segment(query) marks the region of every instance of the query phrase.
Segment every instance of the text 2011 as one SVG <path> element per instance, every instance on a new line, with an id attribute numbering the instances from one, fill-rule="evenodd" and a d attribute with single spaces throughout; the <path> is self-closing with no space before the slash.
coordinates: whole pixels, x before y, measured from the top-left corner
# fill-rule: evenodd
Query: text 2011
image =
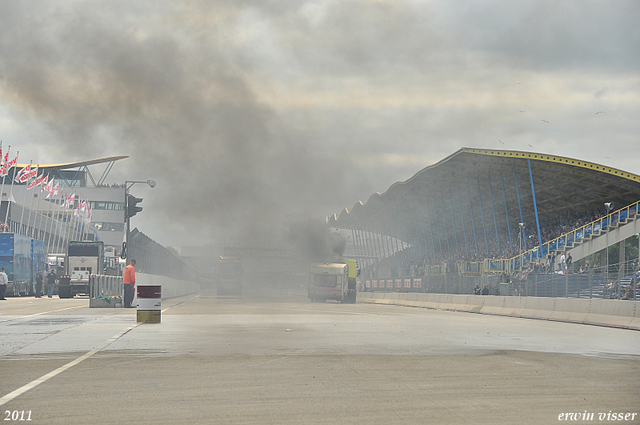
<path id="1" fill-rule="evenodd" d="M 17 410 L 11 411 L 8 410 L 4 412 L 6 416 L 5 416 L 4 420 L 7 421 L 31 421 L 31 411 L 19 411 Z"/>

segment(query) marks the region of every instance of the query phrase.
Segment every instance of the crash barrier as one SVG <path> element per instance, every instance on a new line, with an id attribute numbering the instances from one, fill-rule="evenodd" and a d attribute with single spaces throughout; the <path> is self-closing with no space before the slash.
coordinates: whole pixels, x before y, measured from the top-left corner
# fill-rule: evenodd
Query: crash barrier
<path id="1" fill-rule="evenodd" d="M 136 286 L 140 285 L 143 286 L 161 286 L 162 294 L 162 299 L 167 299 L 197 293 L 201 290 L 197 282 L 176 279 L 164 276 L 154 275 L 142 273 L 136 273 Z"/>
<path id="2" fill-rule="evenodd" d="M 115 276 L 97 275 L 90 277 L 90 307 L 122 307 L 122 302 L 124 290 L 121 276 Z M 136 286 L 142 285 L 151 286 L 160 286 L 163 298 L 168 299 L 191 294 L 199 292 L 200 288 L 197 282 L 184 281 L 162 276 L 140 273 L 136 273 Z"/>
<path id="3" fill-rule="evenodd" d="M 626 300 L 558 298 L 524 297 L 467 295 L 437 294 L 379 293 L 361 293 L 357 296 L 359 302 L 417 307 L 449 311 L 456 311 L 534 319 L 604 326 L 636 330 L 640 330 L 640 301 Z"/>
<path id="4" fill-rule="evenodd" d="M 137 285 L 137 322 L 146 323 L 161 323 L 161 301 L 162 287 L 158 285 L 151 285 L 149 286 Z"/>
<path id="5" fill-rule="evenodd" d="M 122 307 L 123 284 L 121 276 L 101 275 L 94 275 L 89 277 L 90 308 L 118 307 Z"/>
<path id="6" fill-rule="evenodd" d="M 450 274 L 380 279 L 371 279 L 359 277 L 357 281 L 360 292 L 396 292 L 427 293 L 443 293 L 464 295 L 473 294 L 476 287 L 483 288 L 486 284 L 489 295 L 550 297 L 622 299 L 625 291 L 630 282 L 622 280 L 615 288 L 605 284 L 606 278 L 602 273 L 566 274 L 546 274 L 530 273 L 520 278 L 515 278 L 508 282 L 502 282 L 504 276 L 495 275 Z M 640 291 L 634 291 L 631 298 L 640 299 Z M 396 284 L 400 280 L 400 285 Z"/>

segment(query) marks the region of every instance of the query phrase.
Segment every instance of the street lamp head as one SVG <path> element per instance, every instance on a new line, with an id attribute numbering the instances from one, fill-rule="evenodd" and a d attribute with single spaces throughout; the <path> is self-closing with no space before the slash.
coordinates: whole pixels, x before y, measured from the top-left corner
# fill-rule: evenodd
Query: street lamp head
<path id="1" fill-rule="evenodd" d="M 520 228 L 523 229 L 525 227 L 525 223 L 523 222 L 519 222 L 521 223 L 518 223 Z"/>
<path id="2" fill-rule="evenodd" d="M 154 180 L 147 180 L 147 184 L 152 188 L 154 188 L 156 185 L 156 181 Z"/>

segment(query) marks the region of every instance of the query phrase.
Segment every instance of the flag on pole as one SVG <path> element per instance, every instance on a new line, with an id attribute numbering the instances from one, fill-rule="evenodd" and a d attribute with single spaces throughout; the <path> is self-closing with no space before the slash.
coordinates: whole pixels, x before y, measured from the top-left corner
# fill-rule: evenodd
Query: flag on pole
<path id="1" fill-rule="evenodd" d="M 69 209 L 73 204 L 75 199 L 75 193 L 73 193 L 73 194 L 67 197 L 66 198 L 64 204 L 65 209 Z"/>
<path id="2" fill-rule="evenodd" d="M 49 175 L 44 179 L 43 184 L 42 191 L 51 192 L 53 186 L 54 178 L 51 178 L 51 180 L 48 180 Z"/>
<path id="3" fill-rule="evenodd" d="M 28 184 L 27 189 L 30 189 L 36 186 L 37 186 L 41 185 L 44 177 L 44 174 L 43 174 L 39 176 L 35 179 L 35 180 Z M 31 172 L 35 171 L 37 175 L 37 167 L 36 169 Z"/>
<path id="4" fill-rule="evenodd" d="M 49 192 L 47 196 L 45 197 L 48 198 L 54 197 L 57 195 L 59 186 L 57 183 L 54 187 L 53 184 L 54 180 L 53 178 L 50 182 L 51 186 L 48 190 Z M 49 186 L 49 184 L 46 185 Z"/>
<path id="5" fill-rule="evenodd" d="M 7 176 L 10 169 L 11 168 L 17 163 L 17 155 L 13 160 L 9 161 L 8 158 L 9 153 L 8 150 L 5 154 L 4 160 L 4 164 L 2 165 L 1 172 L 1 176 Z"/>
<path id="6" fill-rule="evenodd" d="M 36 166 L 36 168 L 29 171 L 21 175 L 19 179 L 20 182 L 23 183 L 27 181 L 32 178 L 36 177 L 36 176 L 38 172 L 38 168 Z"/>
<path id="7" fill-rule="evenodd" d="M 23 182 L 25 181 L 21 179 L 23 175 L 27 174 L 30 172 L 31 168 L 31 163 L 29 163 L 29 164 L 21 169 L 16 176 L 15 179 L 16 182 Z"/>

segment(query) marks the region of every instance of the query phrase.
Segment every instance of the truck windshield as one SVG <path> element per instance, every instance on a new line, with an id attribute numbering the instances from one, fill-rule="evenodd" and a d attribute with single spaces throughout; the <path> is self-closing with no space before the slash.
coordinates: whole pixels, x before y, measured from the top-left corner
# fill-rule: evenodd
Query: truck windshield
<path id="1" fill-rule="evenodd" d="M 83 257 L 87 256 L 96 257 L 99 255 L 99 245 L 90 245 L 69 245 L 68 250 L 68 255 L 71 257 Z"/>
<path id="2" fill-rule="evenodd" d="M 227 279 L 239 279 L 241 275 L 241 267 L 239 263 L 220 263 L 218 272 L 220 278 Z"/>
<path id="3" fill-rule="evenodd" d="M 313 284 L 318 287 L 333 287 L 337 286 L 337 276 L 325 275 L 314 275 Z"/>

